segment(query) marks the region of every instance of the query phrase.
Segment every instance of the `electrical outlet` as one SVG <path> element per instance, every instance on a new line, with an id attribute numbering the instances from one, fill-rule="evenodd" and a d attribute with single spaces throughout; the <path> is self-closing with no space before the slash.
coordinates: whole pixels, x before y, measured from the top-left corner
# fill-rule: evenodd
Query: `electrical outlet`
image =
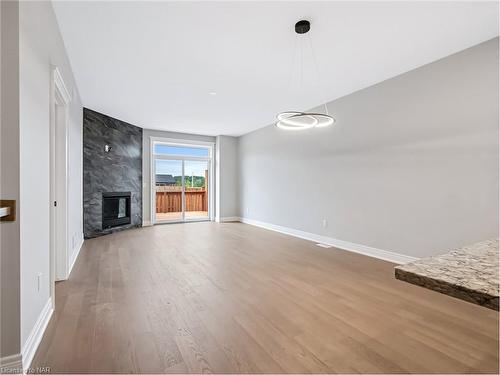
<path id="1" fill-rule="evenodd" d="M 328 222 L 327 219 L 323 219 L 322 222 L 322 227 L 325 228 L 328 226 Z"/>

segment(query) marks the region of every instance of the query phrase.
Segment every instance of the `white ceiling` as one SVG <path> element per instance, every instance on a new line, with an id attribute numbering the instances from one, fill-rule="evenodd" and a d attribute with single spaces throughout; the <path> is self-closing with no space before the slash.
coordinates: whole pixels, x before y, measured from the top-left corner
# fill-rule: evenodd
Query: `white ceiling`
<path id="1" fill-rule="evenodd" d="M 498 2 L 200 2 L 87 2 L 55 1 L 54 7 L 84 106 L 145 128 L 214 135 L 240 135 L 272 123 L 277 112 L 294 109 L 305 110 L 397 75 L 482 42 L 498 35 Z M 311 31 L 300 39 L 293 31 L 294 23 L 301 19 L 311 20 Z M 304 47 L 303 82 L 300 86 L 299 45 Z M 311 57 L 309 39 L 318 61 L 317 70 Z"/>

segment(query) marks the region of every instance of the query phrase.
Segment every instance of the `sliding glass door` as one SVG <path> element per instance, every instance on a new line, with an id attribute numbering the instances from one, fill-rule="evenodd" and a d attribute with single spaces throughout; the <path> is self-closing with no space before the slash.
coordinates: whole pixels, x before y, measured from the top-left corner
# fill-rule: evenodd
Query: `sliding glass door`
<path id="1" fill-rule="evenodd" d="M 184 160 L 185 181 L 184 194 L 185 220 L 209 219 L 209 214 L 208 210 L 209 202 L 208 173 L 209 169 L 209 161 Z"/>
<path id="2" fill-rule="evenodd" d="M 153 174 L 152 218 L 154 223 L 161 223 L 191 221 L 210 220 L 212 203 L 211 195 L 212 178 L 212 145 L 184 144 L 172 143 L 152 140 L 152 164 Z"/>
<path id="3" fill-rule="evenodd" d="M 156 203 L 155 220 L 156 222 L 179 221 L 183 220 L 183 199 L 182 178 L 183 160 L 156 159 L 155 162 L 155 182 L 154 186 L 156 191 L 155 193 Z"/>

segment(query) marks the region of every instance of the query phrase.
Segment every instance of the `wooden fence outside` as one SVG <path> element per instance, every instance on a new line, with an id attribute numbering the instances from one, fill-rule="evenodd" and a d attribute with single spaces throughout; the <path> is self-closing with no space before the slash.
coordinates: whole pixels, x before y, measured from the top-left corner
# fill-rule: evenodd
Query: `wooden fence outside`
<path id="1" fill-rule="evenodd" d="M 156 213 L 181 212 L 182 210 L 182 186 L 156 186 Z M 208 211 L 208 190 L 204 187 L 199 188 L 191 187 L 186 187 L 185 196 L 186 211 Z"/>

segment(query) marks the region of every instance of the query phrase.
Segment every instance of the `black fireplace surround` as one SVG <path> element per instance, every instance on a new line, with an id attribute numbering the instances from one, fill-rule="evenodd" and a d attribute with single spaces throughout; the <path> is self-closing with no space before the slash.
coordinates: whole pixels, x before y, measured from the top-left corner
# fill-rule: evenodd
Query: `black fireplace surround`
<path id="1" fill-rule="evenodd" d="M 130 214 L 131 210 L 131 192 L 107 192 L 102 194 L 102 230 L 131 223 L 131 218 Z"/>

